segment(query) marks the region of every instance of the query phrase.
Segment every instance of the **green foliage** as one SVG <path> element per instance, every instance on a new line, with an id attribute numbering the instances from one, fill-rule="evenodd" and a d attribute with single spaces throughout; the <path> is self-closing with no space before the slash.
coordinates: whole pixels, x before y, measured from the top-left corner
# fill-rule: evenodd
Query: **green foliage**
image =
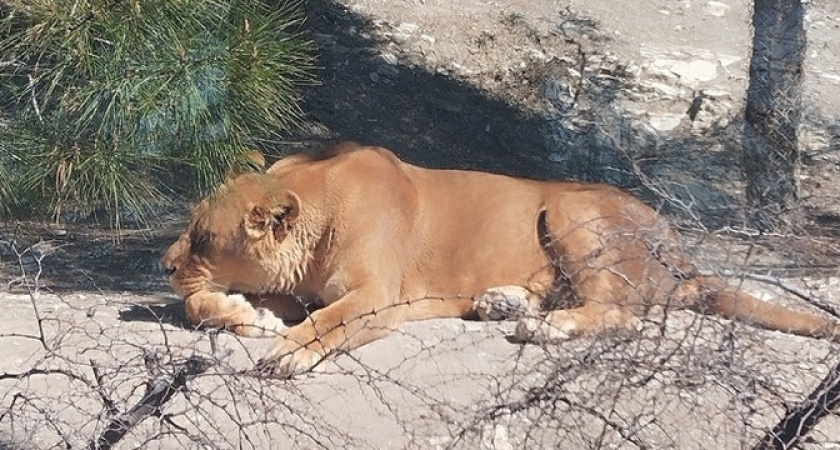
<path id="1" fill-rule="evenodd" d="M 7 207 L 16 203 L 48 207 L 56 219 L 69 208 L 87 211 L 104 208 L 117 228 L 121 213 L 130 212 L 142 218 L 171 191 L 188 188 L 192 193 L 204 193 L 222 180 L 229 171 L 247 167 L 247 153 L 259 147 L 261 141 L 293 126 L 300 118 L 296 88 L 310 81 L 311 45 L 298 31 L 301 20 L 297 4 L 279 0 L 280 6 L 252 0 L 10 0 L 0 11 L 0 136 L 0 203 Z"/>

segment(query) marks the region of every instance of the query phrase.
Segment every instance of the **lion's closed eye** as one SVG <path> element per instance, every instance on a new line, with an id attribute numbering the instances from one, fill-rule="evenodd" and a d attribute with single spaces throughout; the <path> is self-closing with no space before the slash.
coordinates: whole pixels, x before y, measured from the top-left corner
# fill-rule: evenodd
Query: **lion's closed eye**
<path id="1" fill-rule="evenodd" d="M 213 244 L 213 235 L 211 232 L 203 230 L 198 230 L 194 229 L 190 234 L 190 244 L 192 253 L 199 255 L 207 255 Z"/>

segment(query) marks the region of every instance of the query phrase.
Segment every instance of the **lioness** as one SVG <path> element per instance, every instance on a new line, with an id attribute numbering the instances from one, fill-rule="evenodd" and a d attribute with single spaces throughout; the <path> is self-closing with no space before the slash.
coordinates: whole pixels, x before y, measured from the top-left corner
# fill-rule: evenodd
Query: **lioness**
<path id="1" fill-rule="evenodd" d="M 741 320 L 760 327 L 814 337 L 835 337 L 837 323 L 815 315 L 790 310 L 760 300 L 713 277 L 699 276 L 680 250 L 677 236 L 657 212 L 624 192 L 608 185 L 571 182 L 541 182 L 470 171 L 424 169 L 403 162 L 386 149 L 346 143 L 314 155 L 296 155 L 278 161 L 264 174 L 246 174 L 230 180 L 195 208 L 188 228 L 162 257 L 175 291 L 185 299 L 187 318 L 194 324 L 223 327 L 243 336 L 280 335 L 258 367 L 285 376 L 313 369 L 328 353 L 349 350 L 386 335 L 404 321 L 446 317 L 519 318 L 514 336 L 520 341 L 549 341 L 620 328 L 633 328 L 651 305 L 684 308 Z M 569 285 L 580 306 L 542 312 L 560 283 Z M 301 321 L 288 329 L 283 320 Z"/>

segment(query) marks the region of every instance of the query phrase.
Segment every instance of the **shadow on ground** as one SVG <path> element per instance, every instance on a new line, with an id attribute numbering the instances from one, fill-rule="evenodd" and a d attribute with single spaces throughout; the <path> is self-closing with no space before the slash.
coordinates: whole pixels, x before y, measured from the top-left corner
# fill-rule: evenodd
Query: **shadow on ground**
<path id="1" fill-rule="evenodd" d="M 167 324 L 182 328 L 189 327 L 186 317 L 183 304 L 180 301 L 166 304 L 133 304 L 127 309 L 119 311 L 119 320 L 124 321 L 131 322 L 135 321 Z"/>
<path id="2" fill-rule="evenodd" d="M 58 228 L 32 222 L 18 223 L 16 227 L 0 228 L 0 289 L 22 290 L 28 285 L 33 286 L 35 276 L 39 278 L 39 285 L 60 293 L 72 291 L 132 292 L 147 294 L 170 291 L 167 277 L 160 268 L 158 262 L 164 251 L 178 236 L 186 224 L 186 220 L 169 220 L 156 230 L 127 231 L 122 234 L 119 243 L 115 242 L 113 232 L 97 224 L 66 224 Z"/>
<path id="3" fill-rule="evenodd" d="M 378 57 L 377 47 L 382 44 L 374 38 L 370 21 L 331 1 L 313 1 L 306 4 L 308 24 L 319 45 L 320 85 L 307 90 L 303 106 L 308 116 L 327 132 L 321 135 L 326 140 L 353 139 L 364 143 L 386 146 L 407 161 L 429 167 L 476 169 L 529 177 L 539 177 L 545 154 L 544 140 L 539 130 L 541 122 L 534 115 L 487 94 L 462 81 L 407 65 L 385 65 Z"/>

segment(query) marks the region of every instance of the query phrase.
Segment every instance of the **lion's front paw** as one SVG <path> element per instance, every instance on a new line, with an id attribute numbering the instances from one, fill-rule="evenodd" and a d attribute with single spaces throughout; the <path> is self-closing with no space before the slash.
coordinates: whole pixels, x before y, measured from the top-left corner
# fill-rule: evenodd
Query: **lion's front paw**
<path id="1" fill-rule="evenodd" d="M 562 311 L 555 311 L 550 321 L 546 318 L 539 318 L 529 317 L 523 318 L 518 321 L 515 329 L 514 338 L 517 342 L 523 342 L 540 343 L 562 341 L 567 340 L 573 337 L 577 334 L 577 324 L 571 315 Z"/>
<path id="2" fill-rule="evenodd" d="M 289 377 L 307 372 L 317 368 L 318 364 L 324 359 L 324 354 L 309 347 L 287 339 L 280 338 L 279 342 L 258 362 L 255 369 L 259 372 L 265 375 L 280 377 Z"/>
<path id="3" fill-rule="evenodd" d="M 493 287 L 488 289 L 474 301 L 473 308 L 476 312 L 481 320 L 495 320 L 516 319 L 533 315 L 533 310 L 530 299 L 532 293 L 522 286 L 511 285 L 507 286 Z"/>
<path id="4" fill-rule="evenodd" d="M 241 294 L 227 294 L 219 292 L 199 292 L 186 299 L 186 307 L 187 317 L 190 323 L 200 326 L 224 328 L 239 336 L 250 337 L 275 337 L 289 328 L 269 309 L 260 307 L 256 308 Z"/>
<path id="5" fill-rule="evenodd" d="M 272 311 L 262 307 L 254 308 L 253 318 L 246 323 L 233 325 L 230 328 L 235 334 L 248 337 L 276 337 L 282 332 L 289 329 L 280 318 L 276 317 Z"/>

